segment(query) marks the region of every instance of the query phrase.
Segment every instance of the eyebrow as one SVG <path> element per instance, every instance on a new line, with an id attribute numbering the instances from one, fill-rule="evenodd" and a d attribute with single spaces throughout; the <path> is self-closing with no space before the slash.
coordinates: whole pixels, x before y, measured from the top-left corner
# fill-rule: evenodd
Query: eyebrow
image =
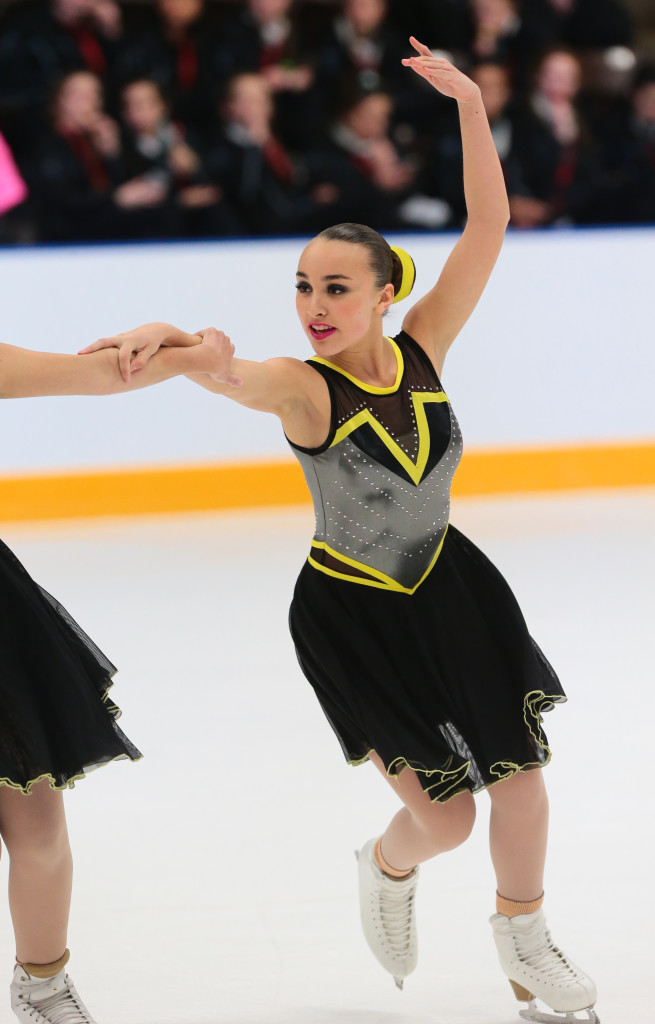
<path id="1" fill-rule="evenodd" d="M 345 275 L 341 274 L 333 274 L 329 275 L 324 275 L 322 278 L 323 281 L 343 279 L 346 280 L 352 280 L 351 278 Z M 307 279 L 308 275 L 303 272 L 298 271 L 295 276 L 301 277 Z"/>

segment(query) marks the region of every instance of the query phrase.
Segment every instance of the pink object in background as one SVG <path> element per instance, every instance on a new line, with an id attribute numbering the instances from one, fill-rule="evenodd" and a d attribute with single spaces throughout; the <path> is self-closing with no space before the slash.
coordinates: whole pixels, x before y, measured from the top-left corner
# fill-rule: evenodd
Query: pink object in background
<path id="1" fill-rule="evenodd" d="M 4 138 L 0 132 L 0 216 L 24 201 L 28 194 L 28 189 L 20 174 L 10 150 Z"/>

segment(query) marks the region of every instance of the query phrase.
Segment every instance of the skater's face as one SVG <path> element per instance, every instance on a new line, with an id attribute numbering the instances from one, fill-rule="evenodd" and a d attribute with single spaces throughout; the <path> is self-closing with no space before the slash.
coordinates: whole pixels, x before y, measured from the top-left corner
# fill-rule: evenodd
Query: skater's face
<path id="1" fill-rule="evenodd" d="M 298 267 L 296 308 L 305 333 L 317 354 L 324 357 L 330 357 L 346 350 L 351 350 L 368 337 L 379 334 L 380 318 L 393 300 L 393 286 L 389 284 L 382 289 L 376 286 L 367 249 L 361 245 L 318 237 L 307 246 L 301 256 Z"/>

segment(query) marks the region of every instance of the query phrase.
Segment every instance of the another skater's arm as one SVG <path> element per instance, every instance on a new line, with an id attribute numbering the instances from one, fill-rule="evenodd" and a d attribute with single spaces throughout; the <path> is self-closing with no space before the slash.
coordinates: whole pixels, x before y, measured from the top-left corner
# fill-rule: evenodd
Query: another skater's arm
<path id="1" fill-rule="evenodd" d="M 215 338 L 210 337 L 203 343 L 187 347 L 165 348 L 150 360 L 145 368 L 134 375 L 128 384 L 122 379 L 119 369 L 119 353 L 114 349 L 101 350 L 86 356 L 39 352 L 0 343 L 0 398 L 18 398 L 63 395 L 106 395 L 122 393 L 143 388 L 166 380 L 175 376 L 196 373 L 220 372 L 224 362 L 224 353 L 217 347 Z"/>
<path id="2" fill-rule="evenodd" d="M 414 305 L 405 318 L 403 328 L 427 350 L 440 373 L 448 349 L 476 307 L 499 255 L 509 217 L 509 207 L 503 174 L 478 86 L 445 60 L 434 58 L 430 50 L 412 37 L 411 41 L 419 55 L 402 61 L 429 82 L 437 91 L 458 101 L 464 160 L 464 186 L 468 217 L 466 227 L 443 269 L 436 286 Z"/>

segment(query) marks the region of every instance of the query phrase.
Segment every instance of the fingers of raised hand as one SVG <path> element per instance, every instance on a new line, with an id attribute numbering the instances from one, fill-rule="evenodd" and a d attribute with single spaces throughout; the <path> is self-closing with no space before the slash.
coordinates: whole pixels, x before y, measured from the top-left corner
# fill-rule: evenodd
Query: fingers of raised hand
<path id="1" fill-rule="evenodd" d="M 421 43 L 416 37 L 410 35 L 409 41 L 413 47 L 417 50 L 418 53 L 427 56 L 431 56 L 431 50 L 426 45 Z"/>

